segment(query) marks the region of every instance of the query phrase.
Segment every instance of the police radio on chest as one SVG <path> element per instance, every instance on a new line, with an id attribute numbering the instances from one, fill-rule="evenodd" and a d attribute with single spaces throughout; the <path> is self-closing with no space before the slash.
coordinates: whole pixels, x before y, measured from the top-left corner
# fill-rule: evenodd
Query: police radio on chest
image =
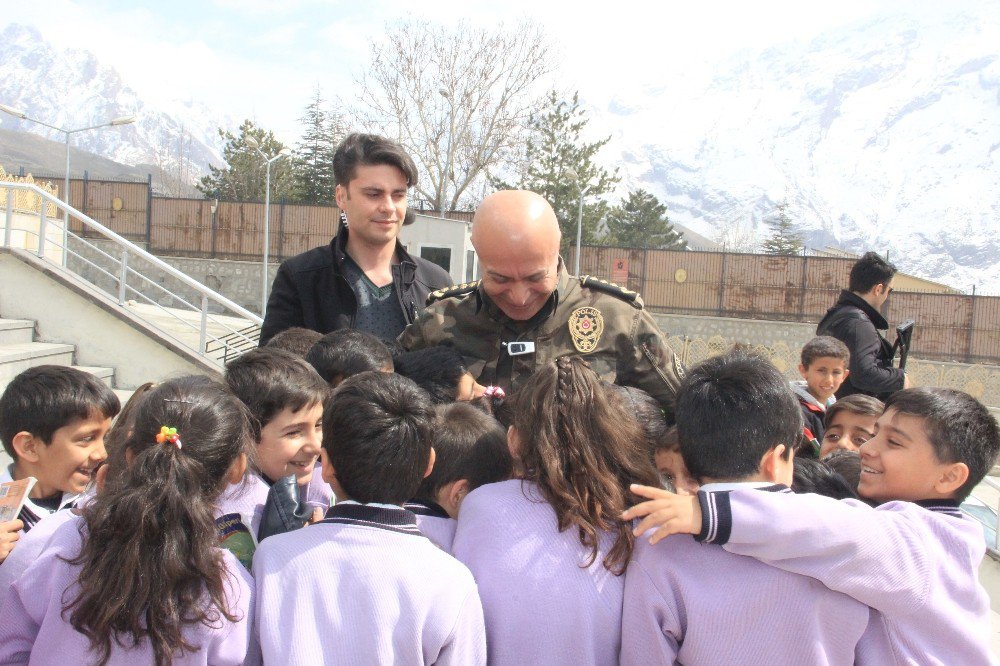
<path id="1" fill-rule="evenodd" d="M 535 342 L 515 342 L 503 343 L 507 348 L 508 355 L 513 356 L 517 356 L 529 354 L 533 354 L 535 351 Z"/>

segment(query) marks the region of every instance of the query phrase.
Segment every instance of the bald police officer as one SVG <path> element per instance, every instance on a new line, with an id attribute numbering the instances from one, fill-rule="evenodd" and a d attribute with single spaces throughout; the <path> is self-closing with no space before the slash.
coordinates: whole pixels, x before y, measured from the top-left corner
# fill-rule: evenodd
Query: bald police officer
<path id="1" fill-rule="evenodd" d="M 684 370 L 636 292 L 593 278 L 569 276 L 559 255 L 561 233 L 553 209 L 540 195 L 525 191 L 500 191 L 485 198 L 474 217 L 471 239 L 478 255 L 482 280 L 434 292 L 428 297 L 428 307 L 398 338 L 403 347 L 410 350 L 439 345 L 454 346 L 480 384 L 494 384 L 515 391 L 537 368 L 563 355 L 582 354 L 603 379 L 644 389 L 658 401 L 672 421 L 674 398 Z"/>

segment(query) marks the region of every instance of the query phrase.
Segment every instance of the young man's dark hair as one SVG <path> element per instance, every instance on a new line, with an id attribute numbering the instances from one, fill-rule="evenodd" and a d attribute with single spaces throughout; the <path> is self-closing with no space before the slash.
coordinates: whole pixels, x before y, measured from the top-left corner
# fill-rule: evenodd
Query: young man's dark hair
<path id="1" fill-rule="evenodd" d="M 843 360 L 845 367 L 849 367 L 850 359 L 850 353 L 846 345 L 839 340 L 830 336 L 816 336 L 808 341 L 802 348 L 800 355 L 802 365 L 809 368 L 815 359 L 824 358 L 833 358 Z"/>
<path id="2" fill-rule="evenodd" d="M 676 404 L 677 426 L 682 455 L 690 473 L 698 480 L 710 479 L 718 481 L 744 479 L 757 473 L 764 454 L 778 445 L 786 446 L 785 460 L 798 440 L 802 429 L 801 410 L 784 377 L 768 360 L 742 350 L 734 350 L 725 354 L 711 358 L 688 372 L 679 390 Z"/>
<path id="3" fill-rule="evenodd" d="M 849 280 L 849 290 L 859 294 L 867 293 L 875 286 L 879 284 L 887 285 L 892 279 L 897 271 L 896 267 L 874 252 L 868 251 L 852 267 Z"/>
<path id="4" fill-rule="evenodd" d="M 796 493 L 813 493 L 836 499 L 857 499 L 857 492 L 844 477 L 824 461 L 808 458 L 801 458 L 797 457 L 794 462 L 793 473 L 792 491 Z"/>
<path id="5" fill-rule="evenodd" d="M 326 405 L 323 422 L 323 447 L 334 470 L 337 482 L 348 498 L 361 503 L 375 502 L 401 505 L 413 496 L 424 477 L 430 458 L 434 412 L 426 393 L 410 380 L 394 373 L 366 372 L 347 378 L 332 394 Z"/>
<path id="6" fill-rule="evenodd" d="M 112 389 L 91 374 L 71 367 L 51 365 L 43 365 L 27 369 L 16 376 L 7 386 L 0 398 L 0 439 L 6 452 L 13 458 L 17 458 L 13 445 L 14 437 L 20 432 L 27 432 L 49 444 L 56 431 L 76 420 L 86 419 L 99 412 L 105 418 L 112 418 L 120 412 L 120 401 Z"/>
<path id="7" fill-rule="evenodd" d="M 939 461 L 947 463 L 963 462 L 969 469 L 968 479 L 955 493 L 955 500 L 964 500 L 991 468 L 1000 452 L 1000 431 L 996 420 L 980 402 L 966 393 L 952 389 L 921 387 L 898 392 L 887 399 L 885 406 L 886 413 L 893 409 L 899 414 L 916 417 L 923 420 L 924 429 Z"/>
<path id="8" fill-rule="evenodd" d="M 488 483 L 493 483 L 509 479 L 512 473 L 513 463 L 507 443 L 506 430 L 493 418 L 470 404 L 453 402 L 439 405 L 435 408 L 436 419 L 433 431 L 433 445 L 436 455 L 433 471 L 421 484 L 413 498 L 433 502 L 437 491 L 447 484 L 463 479 L 468 482 L 468 492 Z"/>
<path id="9" fill-rule="evenodd" d="M 266 343 L 266 348 L 281 349 L 290 352 L 299 357 L 304 359 L 311 348 L 317 342 L 322 338 L 322 334 L 317 331 L 300 327 L 292 327 L 279 332 Z"/>
<path id="10" fill-rule="evenodd" d="M 392 358 L 386 346 L 376 337 L 366 332 L 355 329 L 338 329 L 322 337 L 309 351 L 305 359 L 325 381 L 334 386 L 348 377 L 367 371 L 392 371 L 394 366 Z"/>
<path id="11" fill-rule="evenodd" d="M 233 393 L 247 406 L 262 428 L 266 426 L 276 414 L 287 408 L 294 412 L 311 405 L 323 403 L 329 392 L 329 387 L 310 365 L 302 359 L 287 351 L 266 347 L 247 352 L 227 364 L 225 372 L 225 382 Z"/>
<path id="12" fill-rule="evenodd" d="M 416 185 L 418 172 L 412 159 L 400 145 L 380 136 L 370 134 L 352 133 L 342 140 L 335 153 L 333 160 L 335 183 L 345 187 L 355 176 L 356 166 L 390 165 L 400 170 L 406 178 L 408 187 Z"/>
<path id="13" fill-rule="evenodd" d="M 454 402 L 460 379 L 469 372 L 460 354 L 451 347 L 436 346 L 412 351 L 399 353 L 392 358 L 395 372 L 411 379 L 428 392 L 434 404 L 444 404 Z"/>

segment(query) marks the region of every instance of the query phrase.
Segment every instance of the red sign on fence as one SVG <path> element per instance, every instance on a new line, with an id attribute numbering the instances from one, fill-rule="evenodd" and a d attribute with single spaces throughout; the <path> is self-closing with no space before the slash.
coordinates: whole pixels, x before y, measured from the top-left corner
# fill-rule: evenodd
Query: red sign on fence
<path id="1" fill-rule="evenodd" d="M 627 286 L 629 271 L 629 263 L 628 259 L 620 258 L 615 258 L 612 262 L 611 281 L 622 286 Z"/>

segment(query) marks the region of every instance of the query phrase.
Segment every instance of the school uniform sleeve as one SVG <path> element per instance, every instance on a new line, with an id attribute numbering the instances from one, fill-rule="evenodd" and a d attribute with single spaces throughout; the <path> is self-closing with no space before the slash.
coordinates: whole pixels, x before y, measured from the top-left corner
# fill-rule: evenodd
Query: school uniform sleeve
<path id="1" fill-rule="evenodd" d="M 52 595 L 53 567 L 58 564 L 57 553 L 48 552 L 41 555 L 21 576 L 10 588 L 0 605 L 0 664 L 27 664 L 35 641 L 46 613 Z"/>
<path id="2" fill-rule="evenodd" d="M 679 647 L 678 637 L 683 637 L 683 631 L 672 604 L 667 603 L 644 567 L 633 558 L 626 571 L 622 621 L 622 633 L 620 659 L 621 666 L 676 663 Z"/>
<path id="3" fill-rule="evenodd" d="M 441 666 L 486 665 L 487 661 L 486 640 L 484 617 L 481 601 L 474 584 L 464 602 L 451 635 L 439 654 L 436 663 Z"/>
<path id="4" fill-rule="evenodd" d="M 735 490 L 730 492 L 699 492 L 703 521 L 698 540 L 720 544 L 730 552 L 751 557 L 783 570 L 815 578 L 831 589 L 848 595 L 886 614 L 909 612 L 925 603 L 934 581 L 942 576 L 940 569 L 948 566 L 947 548 L 922 515 L 927 510 L 908 502 L 892 502 L 876 510 L 859 501 L 834 499 L 812 494 L 773 493 L 756 490 Z"/>
<path id="5" fill-rule="evenodd" d="M 226 600 L 229 610 L 236 618 L 235 623 L 223 622 L 219 628 L 213 630 L 208 649 L 208 663 L 218 665 L 228 664 L 245 665 L 260 663 L 259 657 L 254 649 L 255 641 L 253 636 L 254 616 L 254 583 L 251 575 L 230 551 L 222 550 L 222 561 L 226 574 Z"/>

